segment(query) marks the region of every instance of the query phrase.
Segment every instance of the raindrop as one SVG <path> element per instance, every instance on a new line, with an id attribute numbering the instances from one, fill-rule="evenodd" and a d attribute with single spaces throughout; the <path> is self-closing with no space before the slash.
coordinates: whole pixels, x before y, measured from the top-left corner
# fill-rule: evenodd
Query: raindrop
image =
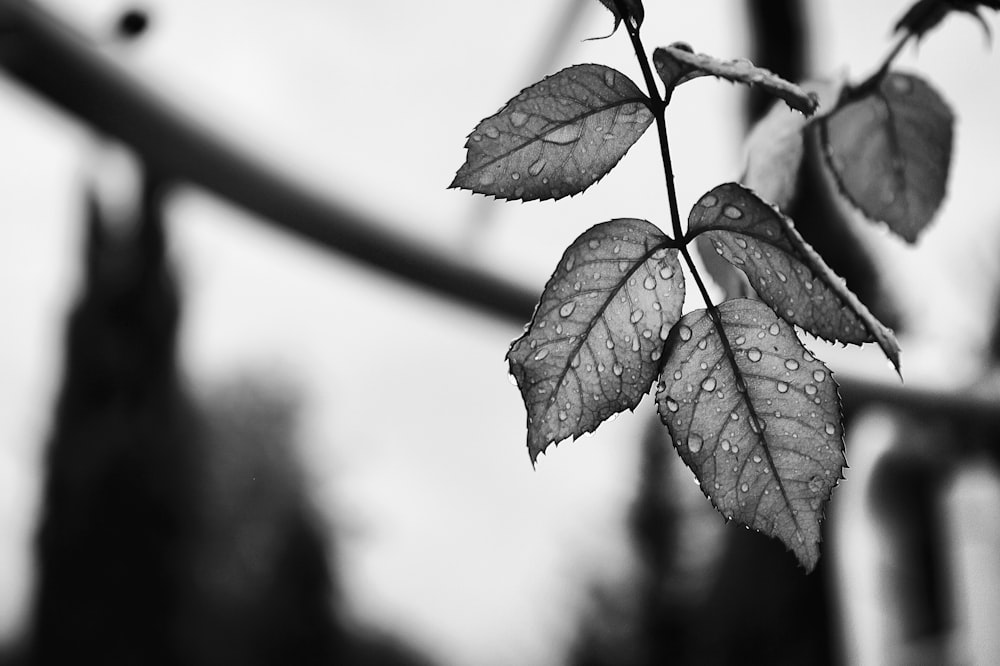
<path id="1" fill-rule="evenodd" d="M 640 349 L 640 343 L 638 337 L 637 337 L 632 341 L 632 345 L 631 348 L 633 352 L 638 352 Z"/>
<path id="2" fill-rule="evenodd" d="M 745 482 L 740 486 L 741 491 L 745 493 L 749 491 L 749 484 Z"/>
<path id="3" fill-rule="evenodd" d="M 724 439 L 721 443 L 721 448 L 726 452 L 730 451 L 731 447 L 730 441 L 726 439 Z"/>
<path id="4" fill-rule="evenodd" d="M 599 249 L 600 245 L 599 241 L 595 239 L 593 239 L 589 241 L 588 245 L 591 250 L 595 250 Z M 540 160 L 541 163 L 544 160 Z M 538 164 L 536 161 L 536 165 Z"/>
<path id="5" fill-rule="evenodd" d="M 701 387 L 704 391 L 709 392 L 714 391 L 717 385 L 717 380 L 713 377 L 708 377 L 701 383 Z"/>
<path id="6" fill-rule="evenodd" d="M 733 444 L 732 447 L 732 453 L 734 454 L 738 454 L 739 452 L 739 447 L 735 444 Z"/>
<path id="7" fill-rule="evenodd" d="M 787 359 L 784 364 L 787 369 L 791 371 L 796 371 L 799 367 L 799 363 L 793 359 Z"/>
<path id="8" fill-rule="evenodd" d="M 566 271 L 568 272 L 572 270 L 575 264 L 575 255 L 570 255 L 566 261 L 565 264 Z"/>
<path id="9" fill-rule="evenodd" d="M 735 243 L 742 249 L 747 249 L 748 245 L 747 241 L 741 237 L 736 237 L 735 239 Z"/>
<path id="10" fill-rule="evenodd" d="M 729 205 L 724 208 L 723 213 L 728 218 L 735 220 L 741 218 L 743 214 L 741 210 L 735 206 Z"/>
<path id="11" fill-rule="evenodd" d="M 673 374 L 674 379 L 676 380 L 680 380 L 683 376 L 682 371 L 678 369 Z"/>
<path id="12" fill-rule="evenodd" d="M 500 134 L 499 130 L 494 126 L 490 126 L 484 129 L 484 134 L 491 139 L 495 139 L 499 138 Z"/>
<path id="13" fill-rule="evenodd" d="M 825 428 L 826 433 L 829 435 L 834 435 L 836 431 L 836 427 L 831 423 L 826 423 Z"/>
<path id="14" fill-rule="evenodd" d="M 613 88 L 615 84 L 615 71 L 612 69 L 607 69 L 604 74 L 604 81 L 607 86 Z"/>
<path id="15" fill-rule="evenodd" d="M 632 313 L 630 319 L 631 323 L 635 324 L 639 322 L 644 316 L 644 312 L 641 310 L 637 310 Z"/>
<path id="16" fill-rule="evenodd" d="M 659 273 L 660 277 L 664 279 L 669 279 L 673 277 L 674 271 L 672 267 L 668 266 L 661 266 Z"/>
<path id="17" fill-rule="evenodd" d="M 644 281 L 643 285 L 647 290 L 651 290 L 655 289 L 657 284 L 655 278 L 652 276 L 647 276 Z"/>
<path id="18" fill-rule="evenodd" d="M 661 352 L 658 350 L 654 350 L 650 355 L 650 359 L 654 362 L 658 361 L 661 357 Z"/>
<path id="19" fill-rule="evenodd" d="M 661 326 L 659 333 L 659 338 L 664 341 L 666 340 L 669 335 L 669 328 L 666 326 Z"/>
<path id="20" fill-rule="evenodd" d="M 775 273 L 779 281 L 783 283 L 787 281 L 787 276 L 783 273 L 779 271 Z"/>
<path id="21" fill-rule="evenodd" d="M 613 372 L 616 376 L 621 376 L 623 373 L 624 368 L 623 367 L 620 363 L 615 363 L 612 368 Z"/>
<path id="22" fill-rule="evenodd" d="M 701 199 L 701 205 L 705 207 L 714 207 L 718 202 L 716 195 L 708 194 Z"/>
<path id="23" fill-rule="evenodd" d="M 811 362 L 814 360 L 814 356 L 809 352 L 807 351 L 803 351 L 803 355 L 802 353 L 803 359 L 807 362 Z"/>
<path id="24" fill-rule="evenodd" d="M 778 326 L 777 322 L 775 322 L 769 327 L 768 332 L 772 335 L 776 336 L 778 335 L 780 331 L 780 327 Z"/>
<path id="25" fill-rule="evenodd" d="M 579 139 L 583 128 L 579 125 L 564 125 L 542 137 L 543 141 L 556 144 L 563 145 L 571 143 Z"/>
<path id="26" fill-rule="evenodd" d="M 535 361 L 540 361 L 544 359 L 548 356 L 549 352 L 548 348 L 543 348 L 536 353 L 533 357 Z"/>
<path id="27" fill-rule="evenodd" d="M 513 111 L 510 115 L 510 121 L 512 126 L 517 127 L 523 127 L 527 122 L 529 118 L 528 114 L 520 111 Z"/>
<path id="28" fill-rule="evenodd" d="M 782 381 L 778 381 L 776 388 L 779 393 L 786 393 L 789 388 L 788 384 Z"/>
<path id="29" fill-rule="evenodd" d="M 693 332 L 689 327 L 685 325 L 678 326 L 678 334 L 682 341 L 688 341 L 691 339 Z"/>
<path id="30" fill-rule="evenodd" d="M 678 403 L 672 399 L 667 398 L 665 402 L 667 409 L 671 412 L 675 413 L 678 411 L 679 407 Z"/>
<path id="31" fill-rule="evenodd" d="M 703 338 L 697 343 L 697 347 L 701 350 L 705 350 L 707 347 L 707 338 Z"/>
<path id="32" fill-rule="evenodd" d="M 753 462 L 756 463 L 761 463 L 762 459 L 760 455 L 754 454 L 752 458 Z"/>
<path id="33" fill-rule="evenodd" d="M 742 335 L 739 335 L 734 341 L 736 345 L 741 346 L 746 343 L 746 337 Z"/>
<path id="34" fill-rule="evenodd" d="M 620 253 L 621 247 L 620 243 L 616 243 L 613 249 L 613 253 L 616 254 Z"/>
<path id="35" fill-rule="evenodd" d="M 762 354 L 760 350 L 756 348 L 752 348 L 748 350 L 747 355 L 748 359 L 752 362 L 758 362 L 762 359 Z"/>
<path id="36" fill-rule="evenodd" d="M 558 417 L 560 421 L 563 421 L 567 420 L 568 416 L 566 412 L 565 411 L 561 411 L 558 413 Z"/>
<path id="37" fill-rule="evenodd" d="M 730 417 L 731 421 L 738 421 L 739 419 L 739 415 L 735 412 L 731 412 Z"/>
<path id="38" fill-rule="evenodd" d="M 559 312 L 560 316 L 565 318 L 570 316 L 574 312 L 576 304 L 575 301 L 570 301 L 561 306 Z"/>
<path id="39" fill-rule="evenodd" d="M 597 370 L 599 373 L 603 373 L 605 371 L 606 367 L 603 363 L 598 363 Z"/>
<path id="40" fill-rule="evenodd" d="M 689 437 L 688 442 L 688 448 L 692 453 L 696 453 L 700 451 L 702 447 L 703 443 L 703 439 L 700 435 L 694 434 Z"/>
<path id="41" fill-rule="evenodd" d="M 812 396 L 816 394 L 818 390 L 814 384 L 807 384 L 804 388 L 804 390 L 807 395 Z"/>
<path id="42" fill-rule="evenodd" d="M 561 323 L 557 323 L 556 328 L 555 326 L 555 331 L 557 335 L 561 335 L 563 331 L 563 327 L 562 327 Z"/>
<path id="43" fill-rule="evenodd" d="M 823 382 L 827 374 L 822 370 L 816 370 L 813 374 L 814 380 L 817 382 Z"/>
<path id="44" fill-rule="evenodd" d="M 520 179 L 520 174 L 517 172 L 512 172 L 511 177 L 512 180 L 516 181 Z"/>
<path id="45" fill-rule="evenodd" d="M 574 283 L 573 287 L 575 291 L 580 291 L 582 288 L 582 282 L 578 281 Z"/>
<path id="46" fill-rule="evenodd" d="M 610 350 L 614 349 L 615 346 L 613 341 L 609 338 L 606 341 L 606 347 Z"/>

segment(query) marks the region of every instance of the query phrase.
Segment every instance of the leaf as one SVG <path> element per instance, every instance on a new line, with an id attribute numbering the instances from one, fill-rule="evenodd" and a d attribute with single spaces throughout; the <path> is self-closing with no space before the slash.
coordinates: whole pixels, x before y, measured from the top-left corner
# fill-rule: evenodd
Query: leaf
<path id="1" fill-rule="evenodd" d="M 988 37 L 992 36 L 989 27 L 979 12 L 979 7 L 984 6 L 996 10 L 1000 10 L 1000 0 L 920 0 L 909 8 L 902 18 L 894 25 L 894 32 L 907 31 L 921 38 L 943 20 L 947 14 L 953 11 L 959 11 L 967 13 L 975 17 L 982 26 Z"/>
<path id="2" fill-rule="evenodd" d="M 813 114 L 817 108 L 818 102 L 815 94 L 808 93 L 798 86 L 765 69 L 754 66 L 748 59 L 723 61 L 708 55 L 693 53 L 691 47 L 682 43 L 676 43 L 667 47 L 661 47 L 654 50 L 653 60 L 656 70 L 667 89 L 668 99 L 673 88 L 687 81 L 701 76 L 710 75 L 726 79 L 733 82 L 760 87 L 768 93 L 785 101 L 790 107 L 808 115 Z"/>
<path id="3" fill-rule="evenodd" d="M 618 219 L 596 225 L 577 238 L 567 250 L 546 286 L 526 333 L 512 344 L 507 356 L 510 370 L 520 389 L 528 414 L 528 447 L 532 462 L 551 443 L 592 431 L 612 414 L 634 408 L 654 383 L 661 361 L 661 347 L 671 327 L 680 317 L 685 289 L 676 249 L 664 247 L 669 239 L 649 222 L 633 219 Z"/>
<path id="4" fill-rule="evenodd" d="M 800 168 L 804 152 L 804 130 L 811 121 L 800 114 L 792 113 L 780 103 L 775 103 L 769 111 L 753 126 L 744 144 L 744 167 L 740 182 L 779 208 L 785 210 L 795 195 Z M 844 86 L 843 78 L 825 81 L 809 81 L 802 84 L 802 88 L 811 94 L 815 94 L 820 109 L 833 109 Z"/>
<path id="5" fill-rule="evenodd" d="M 599 0 L 614 16 L 615 20 L 612 34 L 617 30 L 623 18 L 627 18 L 633 20 L 636 27 L 641 27 L 644 17 L 644 9 L 641 0 L 620 0 L 626 11 L 626 16 L 623 17 L 619 10 L 615 0 Z"/>
<path id="6" fill-rule="evenodd" d="M 689 234 L 705 235 L 712 244 L 716 253 L 743 271 L 758 294 L 784 320 L 826 340 L 857 344 L 876 341 L 898 371 L 899 367 L 899 347 L 892 332 L 878 321 L 795 230 L 790 220 L 749 190 L 736 183 L 727 183 L 716 187 L 697 201 L 689 216 Z"/>
<path id="7" fill-rule="evenodd" d="M 925 81 L 914 75 L 890 72 L 870 90 L 851 96 L 836 111 L 818 121 L 825 160 L 842 194 L 868 218 L 886 223 L 891 230 L 909 242 L 914 242 L 933 217 L 944 198 L 951 158 L 954 116 L 939 94 Z"/>
<path id="8" fill-rule="evenodd" d="M 671 332 L 664 349 L 667 356 L 656 398 L 659 412 L 683 461 L 694 471 L 703 491 L 723 516 L 780 539 L 809 571 L 818 563 L 822 510 L 844 469 L 842 416 L 838 387 L 829 369 L 802 346 L 792 329 L 761 302 L 737 298 L 720 304 L 718 326 L 704 309 L 686 314 Z"/>
<path id="9" fill-rule="evenodd" d="M 647 98 L 627 76 L 603 65 L 585 64 L 569 67 L 525 89 L 498 112 L 479 123 L 466 142 L 467 157 L 450 186 L 509 200 L 557 199 L 582 192 L 610 171 L 653 121 Z"/>

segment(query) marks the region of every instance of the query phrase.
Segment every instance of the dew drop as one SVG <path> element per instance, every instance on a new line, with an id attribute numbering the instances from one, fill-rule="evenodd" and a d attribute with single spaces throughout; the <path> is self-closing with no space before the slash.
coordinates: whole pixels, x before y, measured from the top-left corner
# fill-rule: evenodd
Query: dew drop
<path id="1" fill-rule="evenodd" d="M 745 493 L 749 491 L 749 484 L 745 482 L 740 486 L 741 491 Z"/>
<path id="2" fill-rule="evenodd" d="M 510 121 L 512 126 L 517 127 L 523 127 L 527 122 L 529 118 L 528 114 L 520 111 L 515 111 L 510 114 Z"/>
<path id="3" fill-rule="evenodd" d="M 785 283 L 783 282 L 787 282 L 787 276 L 783 273 L 779 271 L 777 273 L 776 271 L 776 276 L 780 282 Z"/>
<path id="4" fill-rule="evenodd" d="M 752 458 L 753 462 L 756 463 L 761 463 L 762 459 L 760 455 L 754 454 Z"/>
<path id="5" fill-rule="evenodd" d="M 747 241 L 741 237 L 736 237 L 735 239 L 735 243 L 742 249 L 747 249 L 748 245 Z"/>
<path id="6" fill-rule="evenodd" d="M 822 370 L 816 370 L 813 374 L 814 380 L 817 382 L 823 382 L 827 374 Z"/>
<path id="7" fill-rule="evenodd" d="M 566 421 L 568 417 L 567 412 L 563 411 L 558 412 L 558 417 L 560 421 Z"/>
<path id="8" fill-rule="evenodd" d="M 702 389 L 707 392 L 711 392 L 715 390 L 717 383 L 716 379 L 713 377 L 709 377 L 702 381 L 701 386 Z"/>
<path id="9" fill-rule="evenodd" d="M 539 159 L 529 166 L 528 173 L 532 176 L 538 176 L 544 168 L 548 162 L 543 158 Z M 594 250 L 597 248 L 593 245 L 598 242 L 591 240 L 591 246 Z"/>
<path id="10" fill-rule="evenodd" d="M 667 409 L 671 412 L 675 413 L 678 411 L 679 407 L 678 403 L 672 399 L 667 398 L 665 402 Z"/>
<path id="11" fill-rule="evenodd" d="M 802 353 L 803 359 L 807 362 L 811 362 L 814 360 L 814 356 L 809 352 L 807 351 L 803 351 L 803 355 Z"/>
<path id="12" fill-rule="evenodd" d="M 669 279 L 673 277 L 674 273 L 674 269 L 670 266 L 662 266 L 659 271 L 660 277 L 664 279 Z"/>
<path id="13" fill-rule="evenodd" d="M 612 368 L 613 373 L 617 376 L 622 376 L 624 369 L 621 363 L 615 363 Z"/>
<path id="14" fill-rule="evenodd" d="M 576 305 L 576 301 L 571 301 L 562 305 L 559 311 L 560 316 L 565 318 L 571 316 L 575 309 Z"/>
<path id="15" fill-rule="evenodd" d="M 786 393 L 789 388 L 788 384 L 782 381 L 778 381 L 776 386 L 778 393 Z"/>
<path id="16" fill-rule="evenodd" d="M 723 210 L 723 214 L 728 218 L 735 220 L 741 218 L 743 214 L 741 210 L 735 206 L 731 205 L 727 205 Z"/>
<path id="17" fill-rule="evenodd" d="M 511 175 L 511 179 L 515 181 L 519 180 L 521 175 L 517 172 L 512 172 Z"/>
<path id="18" fill-rule="evenodd" d="M 687 443 L 689 449 L 691 453 L 698 453 L 701 449 L 703 445 L 703 439 L 700 435 L 692 434 L 689 438 Z"/>
<path id="19" fill-rule="evenodd" d="M 692 330 L 686 325 L 681 325 L 678 329 L 678 335 L 682 341 L 689 341 L 693 334 Z"/>
<path id="20" fill-rule="evenodd" d="M 752 362 L 759 362 L 762 357 L 762 353 L 759 349 L 755 348 L 750 348 L 747 353 L 748 359 Z"/>
<path id="21" fill-rule="evenodd" d="M 561 145 L 569 144 L 579 139 L 583 128 L 579 125 L 564 125 L 543 136 L 542 140 L 546 142 Z"/>
<path id="22" fill-rule="evenodd" d="M 735 344 L 739 346 L 743 345 L 746 341 L 746 337 L 742 335 L 740 335 L 734 340 Z"/>
<path id="23" fill-rule="evenodd" d="M 780 333 L 780 328 L 776 322 L 769 327 L 768 332 L 772 335 L 776 336 Z"/>
<path id="24" fill-rule="evenodd" d="M 533 357 L 535 361 L 540 361 L 544 359 L 548 356 L 549 352 L 548 348 L 543 348 L 537 352 Z"/>
<path id="25" fill-rule="evenodd" d="M 643 283 L 644 288 L 648 290 L 652 290 L 656 288 L 657 282 L 653 276 L 647 276 Z"/>
<path id="26" fill-rule="evenodd" d="M 710 194 L 708 194 L 703 197 L 701 201 L 701 205 L 705 207 L 713 207 L 717 205 L 718 201 L 717 196 Z"/>
<path id="27" fill-rule="evenodd" d="M 681 370 L 677 369 L 673 374 L 673 376 L 674 380 L 678 380 L 682 379 L 683 375 Z"/>
<path id="28" fill-rule="evenodd" d="M 606 366 L 602 363 L 598 363 L 597 368 L 598 373 L 602 373 L 606 370 Z"/>
<path id="29" fill-rule="evenodd" d="M 650 359 L 654 362 L 658 361 L 661 357 L 661 352 L 658 350 L 654 350 L 650 355 Z"/>
<path id="30" fill-rule="evenodd" d="M 605 343 L 607 348 L 610 350 L 614 349 L 615 345 L 613 341 L 609 338 L 608 338 Z"/>
<path id="31" fill-rule="evenodd" d="M 612 69 L 607 69 L 604 73 L 604 80 L 605 84 L 609 87 L 614 87 L 615 83 L 615 71 Z"/>
<path id="32" fill-rule="evenodd" d="M 640 349 L 640 343 L 638 337 L 635 337 L 637 338 L 633 339 L 631 348 L 633 352 L 638 352 Z"/>
<path id="33" fill-rule="evenodd" d="M 799 367 L 799 363 L 793 359 L 787 359 L 784 364 L 787 369 L 791 371 L 796 371 Z"/>
<path id="34" fill-rule="evenodd" d="M 663 341 L 665 341 L 669 335 L 669 328 L 666 326 L 661 326 L 659 333 L 659 338 Z"/>
<path id="35" fill-rule="evenodd" d="M 816 394 L 818 390 L 814 384 L 807 384 L 804 388 L 804 390 L 807 395 L 812 396 Z"/>
<path id="36" fill-rule="evenodd" d="M 731 421 L 738 421 L 739 419 L 739 415 L 735 412 L 731 412 L 730 417 Z"/>
<path id="37" fill-rule="evenodd" d="M 721 448 L 726 452 L 730 451 L 731 447 L 730 441 L 726 439 L 724 439 L 721 443 Z"/>
<path id="38" fill-rule="evenodd" d="M 644 316 L 644 312 L 641 310 L 637 310 L 632 313 L 630 319 L 631 323 L 635 324 L 639 322 Z"/>
<path id="39" fill-rule="evenodd" d="M 575 255 L 570 255 L 567 259 L 565 263 L 565 268 L 567 272 L 571 271 L 575 264 Z"/>
<path id="40" fill-rule="evenodd" d="M 500 134 L 499 130 L 494 126 L 490 126 L 484 129 L 484 134 L 491 139 L 495 139 L 499 138 Z"/>
<path id="41" fill-rule="evenodd" d="M 836 432 L 836 427 L 831 423 L 826 423 L 825 428 L 826 433 L 831 436 L 835 434 Z"/>

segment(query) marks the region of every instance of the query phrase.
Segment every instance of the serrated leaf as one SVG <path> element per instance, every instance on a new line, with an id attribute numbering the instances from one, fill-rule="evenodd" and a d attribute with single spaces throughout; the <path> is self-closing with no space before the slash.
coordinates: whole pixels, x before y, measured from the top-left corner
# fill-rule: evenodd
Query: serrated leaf
<path id="1" fill-rule="evenodd" d="M 650 222 L 633 219 L 619 219 L 596 225 L 577 238 L 567 250 L 546 286 L 526 333 L 512 344 L 507 356 L 511 373 L 517 383 L 528 413 L 528 448 L 533 463 L 549 444 L 590 432 L 614 413 L 634 408 L 654 383 L 661 361 L 661 347 L 671 327 L 680 317 L 685 288 L 677 250 L 665 247 L 668 238 Z"/>
<path id="2" fill-rule="evenodd" d="M 819 121 L 824 156 L 842 194 L 868 218 L 886 223 L 891 230 L 909 242 L 914 242 L 933 217 L 944 198 L 951 158 L 954 117 L 950 109 L 937 92 L 920 77 L 891 71 L 867 92 L 847 98 L 841 107 Z"/>
<path id="3" fill-rule="evenodd" d="M 605 6 L 613 15 L 615 20 L 613 32 L 617 30 L 622 20 L 626 18 L 632 19 L 636 27 L 640 27 L 644 19 L 644 9 L 641 0 L 620 0 L 626 11 L 624 18 L 619 10 L 615 0 L 600 0 L 601 4 Z"/>
<path id="4" fill-rule="evenodd" d="M 970 14 L 978 20 L 989 38 L 991 34 L 989 27 L 979 12 L 979 7 L 984 6 L 996 10 L 1000 10 L 1000 0 L 920 0 L 909 8 L 902 18 L 894 25 L 894 32 L 907 31 L 920 38 L 936 26 L 952 11 L 958 11 Z"/>
<path id="5" fill-rule="evenodd" d="M 770 94 L 785 101 L 790 107 L 808 115 L 814 114 L 818 103 L 815 95 L 807 92 L 798 86 L 763 68 L 754 66 L 748 59 L 724 61 L 705 54 L 693 53 L 690 46 L 681 42 L 665 47 L 661 47 L 654 50 L 653 61 L 657 72 L 667 89 L 668 99 L 672 88 L 696 77 L 711 75 L 734 82 L 759 87 Z"/>
<path id="6" fill-rule="evenodd" d="M 582 192 L 609 172 L 652 123 L 653 116 L 648 107 L 648 99 L 626 75 L 604 65 L 584 64 L 569 67 L 525 89 L 498 112 L 479 123 L 466 142 L 467 157 L 450 186 L 509 200 L 557 199 Z"/>
<path id="7" fill-rule="evenodd" d="M 795 230 L 790 220 L 751 191 L 736 183 L 726 183 L 714 188 L 696 203 L 689 214 L 689 234 L 705 235 L 719 255 L 744 272 L 762 300 L 775 310 L 782 319 L 826 340 L 857 344 L 875 341 L 899 371 L 899 347 L 892 332 L 878 321 Z"/>
<path id="8" fill-rule="evenodd" d="M 795 554 L 806 569 L 811 570 L 819 559 L 820 526 L 824 507 L 845 466 L 841 406 L 836 382 L 828 368 L 801 345 L 793 330 L 761 302 L 737 298 L 720 304 L 718 325 L 704 309 L 686 314 L 670 333 L 665 349 L 667 356 L 657 394 L 658 410 L 683 461 L 694 471 L 702 489 L 723 516 L 780 539 Z M 719 325 L 725 332 L 725 339 L 719 335 Z"/>

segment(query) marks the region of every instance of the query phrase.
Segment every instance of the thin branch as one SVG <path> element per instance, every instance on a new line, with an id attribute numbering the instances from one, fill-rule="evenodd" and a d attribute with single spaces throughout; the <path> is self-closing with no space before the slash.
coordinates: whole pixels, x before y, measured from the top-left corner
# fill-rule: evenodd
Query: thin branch
<path id="1" fill-rule="evenodd" d="M 125 142 L 162 173 L 198 185 L 258 216 L 263 221 L 363 264 L 389 273 L 405 281 L 519 325 L 528 320 L 538 295 L 399 232 L 370 214 L 359 212 L 332 201 L 249 156 L 138 83 L 49 14 L 27 0 L 0 0 L 0 66 L 10 77 L 99 132 Z M 880 402 L 926 415 L 943 415 L 975 422 L 1000 423 L 1000 401 L 995 395 L 910 388 L 858 378 L 842 368 L 838 374 L 846 407 Z"/>

